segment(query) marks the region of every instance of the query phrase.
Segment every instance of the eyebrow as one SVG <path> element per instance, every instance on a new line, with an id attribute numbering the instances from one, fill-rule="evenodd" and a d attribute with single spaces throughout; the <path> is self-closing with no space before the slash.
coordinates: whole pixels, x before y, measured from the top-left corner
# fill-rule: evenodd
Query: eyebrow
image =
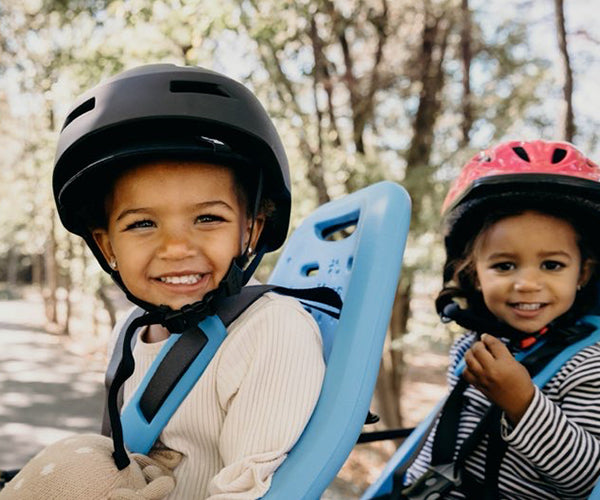
<path id="1" fill-rule="evenodd" d="M 562 256 L 568 258 L 572 258 L 571 254 L 565 251 L 561 250 L 552 250 L 548 251 L 540 252 L 538 255 L 543 258 L 547 258 L 557 256 Z M 515 258 L 515 253 L 507 252 L 497 252 L 491 254 L 487 257 L 488 259 L 511 258 Z"/>
<path id="2" fill-rule="evenodd" d="M 219 207 L 232 211 L 235 210 L 229 204 L 221 200 L 213 200 L 194 204 L 193 207 L 195 210 L 202 209 L 207 209 Z M 142 213 L 148 213 L 154 210 L 150 207 L 138 207 L 124 210 L 119 214 L 115 220 L 118 221 L 129 215 L 134 215 Z"/>

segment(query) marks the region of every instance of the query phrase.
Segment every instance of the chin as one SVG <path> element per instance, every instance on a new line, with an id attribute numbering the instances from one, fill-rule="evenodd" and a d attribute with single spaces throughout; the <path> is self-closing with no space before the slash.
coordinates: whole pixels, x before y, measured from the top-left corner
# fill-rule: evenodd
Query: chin
<path id="1" fill-rule="evenodd" d="M 190 299 L 188 300 L 174 301 L 170 301 L 165 304 L 172 308 L 170 309 L 177 310 L 182 308 L 182 307 L 190 305 L 200 301 L 205 297 L 203 295 L 202 297 Z"/>
<path id="2" fill-rule="evenodd" d="M 530 325 L 516 324 L 512 324 L 508 324 L 513 328 L 522 332 L 525 334 L 533 334 L 539 331 L 544 328 L 548 324 L 546 323 L 539 325 Z"/>

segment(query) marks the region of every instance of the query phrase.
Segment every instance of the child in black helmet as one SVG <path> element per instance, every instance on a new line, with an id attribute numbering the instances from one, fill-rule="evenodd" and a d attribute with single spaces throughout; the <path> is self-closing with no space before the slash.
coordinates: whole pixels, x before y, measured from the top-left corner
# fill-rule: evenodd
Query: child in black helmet
<path id="1" fill-rule="evenodd" d="M 199 68 L 151 65 L 125 72 L 88 92 L 74 105 L 61 132 L 54 173 L 54 192 L 60 217 L 66 228 L 84 238 L 100 262 L 134 303 L 162 320 L 140 330 L 134 352 L 135 371 L 125 384 L 125 405 L 171 333 L 169 319 L 174 316 L 197 318 L 236 293 L 248 282 L 263 253 L 279 248 L 286 236 L 290 207 L 289 173 L 285 153 L 274 127 L 257 99 L 243 86 L 222 75 Z M 181 452 L 184 458 L 175 470 L 176 487 L 169 499 L 251 499 L 263 496 L 269 488 L 272 475 L 300 435 L 317 401 L 324 371 L 320 331 L 311 316 L 294 299 L 267 292 L 233 322 L 212 361 L 162 431 L 159 445 Z"/>
<path id="2" fill-rule="evenodd" d="M 416 460 L 407 470 L 402 498 L 550 499 L 588 498 L 600 473 L 600 344 L 589 345 L 565 363 L 542 389 L 536 387 L 531 378 L 565 347 L 589 335 L 594 328 L 581 319 L 596 299 L 598 242 L 596 237 L 600 196 L 600 168 L 567 143 L 534 141 L 505 143 L 482 153 L 468 163 L 451 189 L 445 203 L 447 222 L 444 287 L 436 303 L 444 320 L 453 320 L 472 331 L 457 341 L 452 349 L 449 382 L 453 390 Z M 519 363 L 514 356 L 527 354 Z"/>

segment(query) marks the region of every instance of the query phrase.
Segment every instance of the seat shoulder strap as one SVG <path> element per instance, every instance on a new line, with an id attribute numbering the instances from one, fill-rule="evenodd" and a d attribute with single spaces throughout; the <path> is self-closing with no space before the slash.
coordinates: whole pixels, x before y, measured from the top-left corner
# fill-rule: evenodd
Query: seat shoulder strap
<path id="1" fill-rule="evenodd" d="M 240 293 L 222 300 L 216 310 L 216 314 L 226 328 L 234 321 L 253 303 L 266 293 L 272 291 L 297 298 L 303 302 L 308 302 L 311 307 L 315 307 L 314 302 L 322 304 L 333 310 L 322 310 L 335 317 L 339 317 L 339 310 L 343 304 L 337 292 L 325 287 L 319 287 L 307 289 L 296 289 L 281 287 L 274 285 L 252 285 L 243 287 Z M 164 361 L 164 366 L 159 365 L 155 370 L 152 387 L 165 387 L 165 390 L 158 391 L 156 395 L 146 395 L 143 401 L 151 400 L 152 414 L 156 412 L 156 401 L 163 401 L 173 386 L 172 380 L 178 381 L 183 373 L 172 374 L 173 367 L 178 366 L 180 371 L 189 365 L 189 363 L 178 364 L 174 356 L 169 356 Z M 145 313 L 137 307 L 130 315 L 119 332 L 105 378 L 105 385 L 107 393 L 114 379 L 122 355 L 123 339 L 128 326 L 138 317 Z M 110 436 L 110 421 L 105 405 L 102 428 L 102 434 Z M 164 373 L 171 373 L 169 384 L 162 381 Z M 119 393 L 119 409 L 123 404 L 123 386 Z M 136 336 L 132 342 L 132 349 L 135 342 Z"/>
<path id="2" fill-rule="evenodd" d="M 145 311 L 138 307 L 132 309 L 119 330 L 107 368 L 104 381 L 106 397 L 114 379 L 120 362 L 122 357 L 124 338 L 128 328 L 134 320 L 143 315 Z M 101 433 L 106 436 L 110 436 L 111 430 L 109 416 L 105 397 L 105 402 L 103 414 Z M 119 408 L 123 403 L 123 387 L 119 392 L 118 398 Z M 138 337 L 138 336 L 134 336 L 132 340 L 132 350 Z"/>
<path id="3" fill-rule="evenodd" d="M 226 298 L 217 309 L 217 314 L 226 328 L 248 307 L 264 294 L 276 287 L 272 285 L 257 285 L 244 287 L 240 293 L 234 296 Z M 143 309 L 136 307 L 131 312 L 123 324 L 118 334 L 107 369 L 105 377 L 105 390 L 107 395 L 116 374 L 117 369 L 122 358 L 123 344 L 125 334 L 130 324 L 137 318 L 141 316 L 146 312 Z M 110 421 L 106 404 L 105 404 L 103 413 L 102 426 L 102 434 L 109 437 L 111 433 Z M 121 387 L 118 397 L 118 403 L 120 409 L 123 404 L 123 387 Z M 132 350 L 138 337 L 138 336 L 134 336 L 132 340 Z"/>

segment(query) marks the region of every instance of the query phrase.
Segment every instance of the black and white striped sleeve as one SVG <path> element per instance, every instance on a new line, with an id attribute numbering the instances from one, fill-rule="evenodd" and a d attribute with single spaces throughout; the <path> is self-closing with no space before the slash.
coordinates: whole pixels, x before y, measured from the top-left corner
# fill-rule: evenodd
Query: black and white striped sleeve
<path id="1" fill-rule="evenodd" d="M 530 462 L 542 478 L 557 491 L 561 499 L 588 498 L 600 474 L 600 346 L 594 345 L 582 351 L 571 359 L 548 384 L 543 391 L 537 388 L 531 404 L 520 422 L 513 428 L 503 420 L 503 438 L 513 450 Z"/>

